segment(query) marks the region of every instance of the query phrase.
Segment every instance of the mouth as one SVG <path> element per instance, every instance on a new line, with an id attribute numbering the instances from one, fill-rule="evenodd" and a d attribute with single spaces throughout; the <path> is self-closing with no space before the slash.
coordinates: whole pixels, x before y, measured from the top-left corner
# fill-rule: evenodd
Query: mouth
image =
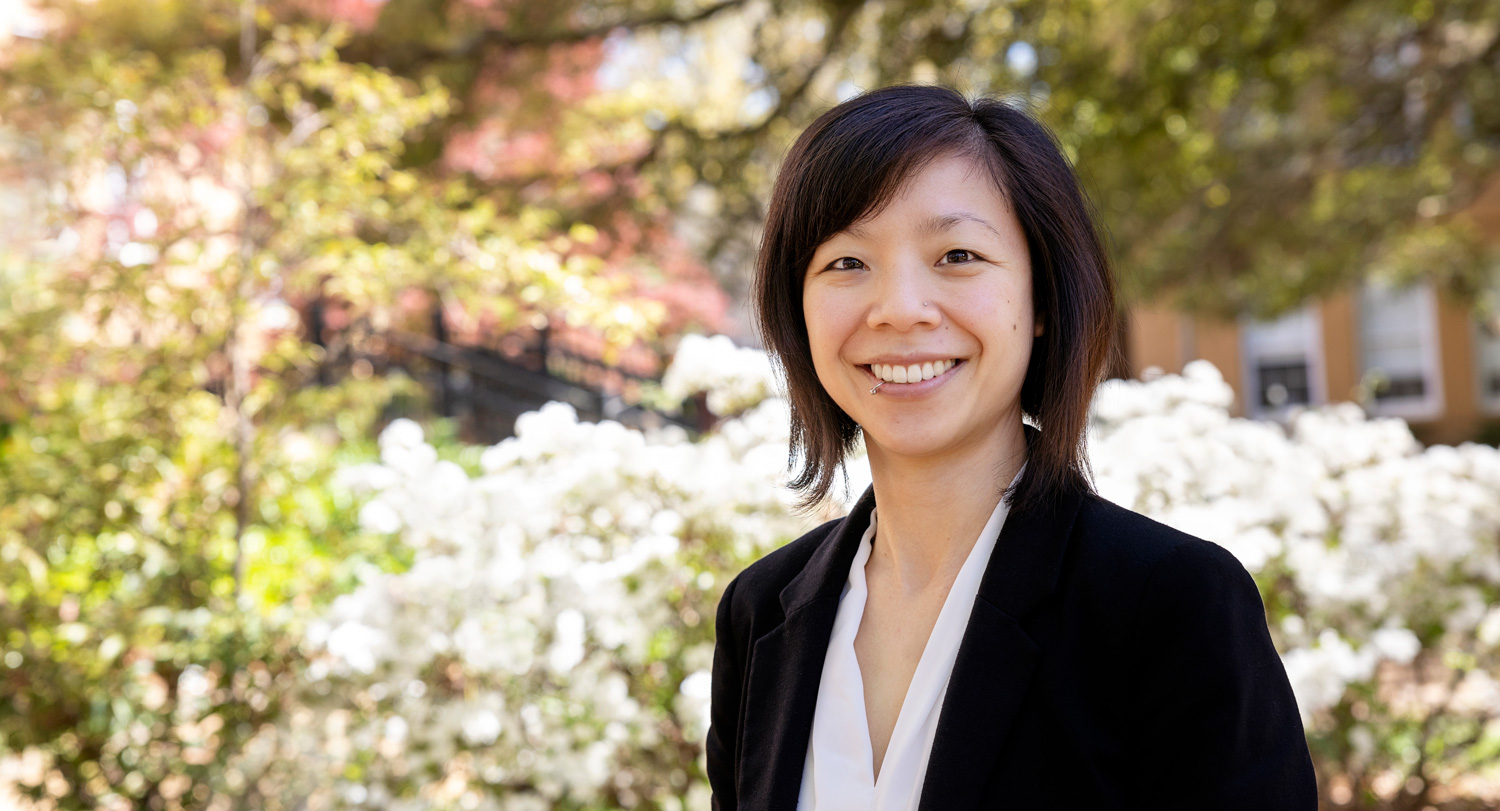
<path id="1" fill-rule="evenodd" d="M 957 366 L 963 363 L 963 359 L 949 359 L 908 365 L 874 364 L 867 364 L 860 366 L 884 384 L 897 385 L 909 385 L 923 382 L 942 376 Z"/>

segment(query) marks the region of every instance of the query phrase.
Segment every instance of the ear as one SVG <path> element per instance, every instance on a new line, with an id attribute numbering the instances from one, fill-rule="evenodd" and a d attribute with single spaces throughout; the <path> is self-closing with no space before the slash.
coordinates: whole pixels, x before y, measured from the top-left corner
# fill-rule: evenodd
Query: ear
<path id="1" fill-rule="evenodd" d="M 1044 329 L 1044 323 L 1039 317 L 1035 320 L 1034 337 L 1039 337 L 1043 335 Z"/>

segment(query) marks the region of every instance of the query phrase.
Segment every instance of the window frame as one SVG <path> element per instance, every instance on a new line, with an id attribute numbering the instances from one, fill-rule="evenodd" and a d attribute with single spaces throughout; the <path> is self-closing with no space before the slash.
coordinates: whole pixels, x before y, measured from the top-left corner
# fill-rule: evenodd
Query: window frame
<path id="1" fill-rule="evenodd" d="M 1250 418 L 1285 422 L 1295 409 L 1316 407 L 1328 403 L 1323 339 L 1324 329 L 1321 309 L 1316 302 L 1309 302 L 1275 320 L 1265 321 L 1246 315 L 1239 319 L 1242 397 L 1245 415 Z M 1272 406 L 1262 405 L 1261 398 L 1259 363 L 1260 355 L 1253 351 L 1254 339 L 1253 333 L 1257 326 L 1271 325 L 1296 316 L 1304 318 L 1301 341 L 1307 367 L 1309 402 Z"/>
<path id="2" fill-rule="evenodd" d="M 1486 369 L 1483 349 L 1486 338 L 1481 320 L 1476 312 L 1469 318 L 1473 351 L 1473 377 L 1476 395 L 1480 412 L 1486 416 L 1500 416 L 1500 391 L 1492 395 L 1486 392 Z M 1500 374 L 1500 352 L 1497 352 L 1496 362 L 1493 370 L 1495 374 Z M 1500 349 L 1500 334 L 1492 339 Z M 1500 327 L 1500 312 L 1493 318 Z"/>
<path id="3" fill-rule="evenodd" d="M 1418 422 L 1435 420 L 1442 417 L 1445 407 L 1445 395 L 1441 361 L 1441 351 L 1437 320 L 1437 302 L 1431 283 L 1419 282 L 1409 285 L 1385 288 L 1391 290 L 1414 293 L 1417 298 L 1417 325 L 1424 391 L 1423 396 L 1376 399 L 1372 390 L 1364 407 L 1372 416 L 1395 417 Z M 1359 381 L 1362 387 L 1369 373 L 1366 363 L 1366 316 L 1365 295 L 1376 283 L 1366 280 L 1361 283 L 1356 296 L 1356 316 L 1355 321 L 1357 355 L 1355 360 Z"/>

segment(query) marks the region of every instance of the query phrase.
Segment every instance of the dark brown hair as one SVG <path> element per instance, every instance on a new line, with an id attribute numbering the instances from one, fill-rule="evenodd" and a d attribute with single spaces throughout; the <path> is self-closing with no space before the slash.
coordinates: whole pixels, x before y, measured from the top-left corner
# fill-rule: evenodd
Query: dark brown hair
<path id="1" fill-rule="evenodd" d="M 1084 444 L 1089 404 L 1113 347 L 1115 323 L 1114 283 L 1107 253 L 1080 185 L 1048 128 L 1009 102 L 987 97 L 971 101 L 944 87 L 900 85 L 861 94 L 825 112 L 802 133 L 787 154 L 774 187 L 756 266 L 755 293 L 762 339 L 786 376 L 791 410 L 791 455 L 802 464 L 791 483 L 809 507 L 826 497 L 861 428 L 826 393 L 814 370 L 803 311 L 803 279 L 815 250 L 829 238 L 885 207 L 908 177 L 939 156 L 961 154 L 979 159 L 1011 206 L 1027 239 L 1032 268 L 1033 304 L 1044 333 L 1035 340 L 1020 397 L 1022 409 L 1040 430 L 1027 430 L 1029 463 L 1010 495 L 1013 512 L 1047 508 L 1068 491 L 1092 491 Z"/>

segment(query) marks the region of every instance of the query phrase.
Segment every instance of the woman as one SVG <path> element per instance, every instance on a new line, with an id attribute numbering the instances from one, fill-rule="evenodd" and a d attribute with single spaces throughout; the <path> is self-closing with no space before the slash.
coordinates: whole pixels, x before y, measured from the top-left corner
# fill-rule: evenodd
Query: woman
<path id="1" fill-rule="evenodd" d="M 1022 112 L 996 100 L 967 101 L 951 89 L 903 86 L 881 89 L 842 103 L 816 120 L 789 151 L 774 190 L 756 273 L 762 337 L 784 371 L 791 401 L 793 454 L 803 465 L 793 484 L 811 505 L 826 496 L 849 449 L 862 434 L 874 482 L 846 518 L 827 523 L 752 565 L 727 586 L 718 613 L 707 765 L 716 808 L 827 811 L 1078 808 L 1316 809 L 1316 784 L 1295 701 L 1268 632 L 1258 590 L 1244 568 L 1226 551 L 1102 500 L 1090 488 L 1082 446 L 1088 406 L 1111 349 L 1114 289 L 1107 258 L 1078 184 L 1047 130 Z"/>

